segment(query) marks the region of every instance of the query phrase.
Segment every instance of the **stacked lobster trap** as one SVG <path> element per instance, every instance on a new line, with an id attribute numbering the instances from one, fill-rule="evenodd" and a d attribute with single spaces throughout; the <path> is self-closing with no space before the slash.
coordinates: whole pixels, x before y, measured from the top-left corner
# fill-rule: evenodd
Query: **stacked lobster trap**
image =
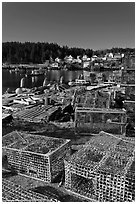
<path id="1" fill-rule="evenodd" d="M 121 82 L 123 84 L 135 84 L 135 69 L 126 69 L 122 71 L 122 75 Z"/>
<path id="2" fill-rule="evenodd" d="M 57 138 L 53 138 L 44 136 L 27 134 L 26 133 L 14 131 L 14 132 L 8 134 L 4 136 L 3 137 L 2 141 L 3 145 L 3 154 L 7 156 L 8 162 L 11 168 L 15 170 L 19 173 L 27 176 L 42 180 L 46 182 L 52 182 L 55 178 L 64 168 L 64 159 L 67 153 L 69 152 L 70 140 L 61 139 Z"/>
<path id="3" fill-rule="evenodd" d="M 135 84 L 121 84 L 121 87 L 125 88 L 125 100 L 130 101 L 135 101 Z"/>
<path id="4" fill-rule="evenodd" d="M 45 195 L 40 194 L 30 190 L 26 190 L 19 185 L 16 184 L 12 182 L 7 180 L 8 179 L 3 179 L 2 182 L 2 198 L 3 202 L 48 202 L 55 201 L 53 200 L 47 196 Z"/>
<path id="5" fill-rule="evenodd" d="M 75 107 L 79 107 L 96 108 L 110 108 L 111 104 L 114 99 L 115 93 L 113 90 L 113 89 L 102 88 L 96 87 L 98 88 L 93 88 L 90 90 L 83 90 L 83 92 L 81 93 L 77 93 L 75 97 Z"/>
<path id="6" fill-rule="evenodd" d="M 97 87 L 87 91 L 83 91 L 82 95 L 81 93 L 76 95 L 75 104 L 75 132 L 78 134 L 97 134 L 101 131 L 103 131 L 119 135 L 120 134 L 125 135 L 126 133 L 126 127 L 127 121 L 126 110 L 122 109 L 117 109 L 113 107 L 116 99 L 117 93 L 119 91 L 124 94 L 125 94 L 125 86 L 123 87 L 114 87 L 116 86 L 108 87 L 110 86 L 102 88 Z M 126 104 L 125 102 L 125 106 L 126 108 Z"/>
<path id="7" fill-rule="evenodd" d="M 135 201 L 135 182 L 134 175 L 135 177 L 134 166 L 134 142 L 125 141 L 119 137 L 114 136 L 109 134 L 104 133 L 91 138 L 91 140 L 87 143 L 76 153 L 72 155 L 69 159 L 65 160 L 65 187 L 69 190 L 82 196 L 84 196 L 93 201 L 119 201 Z"/>
<path id="8" fill-rule="evenodd" d="M 75 129 L 76 133 L 83 134 L 97 134 L 101 131 L 106 131 L 104 132 L 112 133 L 118 135 L 120 134 L 125 135 L 126 129 L 126 123 L 127 119 L 126 116 L 126 112 L 127 111 L 123 110 L 100 108 L 82 108 L 76 107 L 75 112 Z"/>

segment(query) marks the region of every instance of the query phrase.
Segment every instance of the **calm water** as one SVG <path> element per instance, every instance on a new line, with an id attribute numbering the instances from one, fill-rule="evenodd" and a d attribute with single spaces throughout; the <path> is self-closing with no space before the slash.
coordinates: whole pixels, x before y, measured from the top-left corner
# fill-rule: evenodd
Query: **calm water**
<path id="1" fill-rule="evenodd" d="M 46 77 L 47 81 L 47 82 L 51 82 L 55 81 L 57 82 L 59 81 L 61 76 L 63 76 L 63 83 L 67 83 L 70 81 L 72 81 L 79 77 L 79 76 L 82 72 L 81 70 L 77 71 L 58 70 L 55 70 L 47 71 L 47 75 L 45 76 L 43 75 L 30 77 L 26 77 L 25 76 L 25 71 L 21 70 L 23 71 L 16 72 L 2 69 L 2 93 L 3 93 L 8 89 L 6 88 L 10 88 L 10 90 L 14 90 L 19 87 L 20 87 L 20 82 L 22 77 L 25 77 L 25 81 L 25 87 L 28 88 L 36 87 L 44 85 L 43 84 L 43 82 Z"/>
<path id="2" fill-rule="evenodd" d="M 59 82 L 61 76 L 63 76 L 63 83 L 67 83 L 66 84 L 70 81 L 73 81 L 81 75 L 83 71 L 79 70 L 75 71 L 61 70 L 48 70 L 46 75 L 42 75 L 29 77 L 25 77 L 26 72 L 24 70 L 20 70 L 19 72 L 12 71 L 10 70 L 6 70 L 2 69 L 2 93 L 3 93 L 8 89 L 6 88 L 10 88 L 10 90 L 14 90 L 19 87 L 20 87 L 20 82 L 23 77 L 25 78 L 25 88 L 30 88 L 35 87 L 42 86 L 45 78 L 46 78 L 47 82 L 47 83 L 52 82 Z M 110 72 L 108 71 L 106 72 L 104 72 L 107 78 Z"/>

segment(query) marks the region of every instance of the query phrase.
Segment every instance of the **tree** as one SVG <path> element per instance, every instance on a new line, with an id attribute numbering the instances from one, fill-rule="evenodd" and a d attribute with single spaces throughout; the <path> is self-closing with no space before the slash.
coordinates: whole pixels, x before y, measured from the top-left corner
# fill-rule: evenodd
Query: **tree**
<path id="1" fill-rule="evenodd" d="M 46 61 L 44 60 L 49 60 L 52 55 L 53 60 L 58 57 L 62 59 L 63 60 L 65 56 L 67 56 L 71 55 L 75 58 L 78 56 L 82 57 L 85 53 L 88 57 L 92 57 L 93 54 L 100 56 L 105 54 L 108 52 L 118 53 L 117 52 L 123 53 L 127 55 L 130 55 L 130 53 L 135 54 L 135 49 L 127 48 L 116 48 L 101 50 L 94 51 L 91 49 L 86 49 L 74 47 L 70 48 L 66 45 L 61 47 L 57 43 L 53 43 L 43 42 L 44 43 L 36 42 L 38 43 L 31 42 L 27 42 L 23 43 L 19 42 L 6 42 L 2 43 L 2 62 L 15 63 L 42 63 Z"/>

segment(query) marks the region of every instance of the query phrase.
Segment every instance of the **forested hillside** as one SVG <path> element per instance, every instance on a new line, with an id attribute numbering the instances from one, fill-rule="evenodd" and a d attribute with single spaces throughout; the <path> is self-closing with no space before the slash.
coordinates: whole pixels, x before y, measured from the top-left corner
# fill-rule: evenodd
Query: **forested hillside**
<path id="1" fill-rule="evenodd" d="M 53 59 L 53 60 L 58 57 L 63 60 L 65 56 L 67 56 L 71 55 L 75 58 L 78 56 L 82 57 L 85 53 L 88 57 L 92 57 L 93 55 L 94 54 L 99 55 L 103 55 L 109 52 L 118 53 L 116 52 L 125 53 L 134 52 L 134 49 L 126 48 L 127 49 L 120 48 L 116 48 L 101 50 L 94 51 L 91 49 L 75 48 L 77 47 L 70 48 L 67 46 L 60 46 L 57 44 L 56 43 L 40 42 L 35 43 L 31 42 L 19 43 L 21 42 L 6 42 L 2 43 L 2 61 L 3 63 L 7 62 L 8 63 L 44 63 L 46 60 Z"/>

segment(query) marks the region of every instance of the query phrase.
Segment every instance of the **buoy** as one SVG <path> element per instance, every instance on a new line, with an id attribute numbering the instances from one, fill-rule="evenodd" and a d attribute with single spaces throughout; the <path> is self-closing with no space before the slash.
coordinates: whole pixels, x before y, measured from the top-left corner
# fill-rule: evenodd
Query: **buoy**
<path id="1" fill-rule="evenodd" d="M 63 76 L 61 76 L 60 79 L 60 84 L 64 83 L 63 82 Z"/>
<path id="2" fill-rule="evenodd" d="M 45 78 L 43 82 L 43 86 L 46 86 L 47 79 Z"/>
<path id="3" fill-rule="evenodd" d="M 48 99 L 47 95 L 44 99 L 44 103 L 47 107 L 48 103 Z"/>
<path id="4" fill-rule="evenodd" d="M 10 88 L 7 88 L 6 92 L 4 93 L 10 93 Z"/>
<path id="5" fill-rule="evenodd" d="M 36 83 L 35 82 L 35 77 L 33 75 L 32 80 L 32 84 Z"/>
<path id="6" fill-rule="evenodd" d="M 22 88 L 17 88 L 15 91 L 15 92 L 17 95 L 22 94 L 23 90 L 22 92 Z"/>
<path id="7" fill-rule="evenodd" d="M 20 82 L 20 86 L 22 89 L 25 85 L 25 78 L 22 78 Z"/>

